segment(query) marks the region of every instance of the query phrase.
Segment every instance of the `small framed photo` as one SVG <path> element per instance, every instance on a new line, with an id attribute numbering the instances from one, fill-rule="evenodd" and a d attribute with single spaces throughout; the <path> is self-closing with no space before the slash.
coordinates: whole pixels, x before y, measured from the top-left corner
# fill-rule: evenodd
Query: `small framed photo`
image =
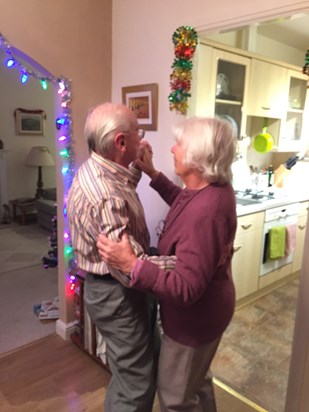
<path id="1" fill-rule="evenodd" d="M 21 135 L 44 135 L 45 123 L 46 117 L 46 113 L 42 110 L 28 110 L 19 108 L 14 111 L 16 134 Z"/>
<path id="2" fill-rule="evenodd" d="M 157 130 L 158 112 L 158 84 L 153 83 L 151 84 L 140 85 L 124 87 L 122 89 L 122 102 L 127 106 L 137 115 L 138 121 L 141 127 L 146 130 Z"/>

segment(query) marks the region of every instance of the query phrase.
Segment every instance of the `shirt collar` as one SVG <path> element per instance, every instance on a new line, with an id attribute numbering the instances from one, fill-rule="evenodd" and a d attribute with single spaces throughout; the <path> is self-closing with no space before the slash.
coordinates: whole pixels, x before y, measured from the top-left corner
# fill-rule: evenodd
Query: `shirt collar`
<path id="1" fill-rule="evenodd" d="M 131 166 L 127 168 L 101 156 L 94 152 L 92 152 L 90 158 L 102 169 L 114 175 L 115 179 L 127 183 L 130 181 L 132 183 L 136 186 L 141 176 L 141 172 L 135 168 Z"/>

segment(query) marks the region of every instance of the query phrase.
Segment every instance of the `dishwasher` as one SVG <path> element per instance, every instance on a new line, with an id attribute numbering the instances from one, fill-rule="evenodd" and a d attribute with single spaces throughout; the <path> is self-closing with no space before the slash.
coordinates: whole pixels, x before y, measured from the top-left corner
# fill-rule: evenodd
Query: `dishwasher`
<path id="1" fill-rule="evenodd" d="M 263 231 L 262 248 L 260 268 L 260 276 L 262 276 L 292 262 L 293 260 L 293 252 L 279 259 L 271 260 L 267 260 L 268 235 L 271 228 L 278 226 L 287 225 L 297 224 L 297 219 L 299 207 L 299 203 L 294 203 L 283 206 L 269 209 L 268 208 L 265 212 Z"/>

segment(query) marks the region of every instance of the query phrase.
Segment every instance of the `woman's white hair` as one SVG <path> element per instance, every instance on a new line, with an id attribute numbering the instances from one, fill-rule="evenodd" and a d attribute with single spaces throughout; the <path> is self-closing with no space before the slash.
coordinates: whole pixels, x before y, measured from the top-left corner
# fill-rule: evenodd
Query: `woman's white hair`
<path id="1" fill-rule="evenodd" d="M 177 142 L 185 149 L 185 155 L 183 161 L 186 166 L 196 169 L 200 172 L 202 177 L 206 179 L 211 183 L 217 183 L 222 184 L 232 180 L 232 173 L 231 166 L 235 156 L 235 149 L 236 143 L 235 138 L 235 134 L 231 125 L 228 121 L 216 117 L 214 118 L 193 117 L 183 121 L 174 127 L 173 132 Z"/>
<path id="2" fill-rule="evenodd" d="M 114 149 L 114 137 L 117 133 L 129 131 L 138 124 L 135 114 L 126 106 L 121 104 L 104 103 L 99 105 L 90 111 L 87 117 L 84 129 L 84 135 L 88 144 L 89 152 L 94 151 L 104 157 L 109 157 Z"/>

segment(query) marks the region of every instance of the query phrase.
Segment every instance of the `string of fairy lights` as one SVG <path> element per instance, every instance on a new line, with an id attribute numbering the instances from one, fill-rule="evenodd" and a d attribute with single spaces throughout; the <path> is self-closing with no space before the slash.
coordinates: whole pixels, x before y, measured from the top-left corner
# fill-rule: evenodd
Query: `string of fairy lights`
<path id="1" fill-rule="evenodd" d="M 47 90 L 50 85 L 54 87 L 58 101 L 59 111 L 55 120 L 56 136 L 56 149 L 61 160 L 61 170 L 63 178 L 63 206 L 64 228 L 63 236 L 64 238 L 64 260 L 68 291 L 74 292 L 76 279 L 75 275 L 77 267 L 76 261 L 71 243 L 70 234 L 68 229 L 67 212 L 66 204 L 68 192 L 72 182 L 75 172 L 73 147 L 72 146 L 72 129 L 71 106 L 72 96 L 70 80 L 62 76 L 58 77 L 50 75 L 43 74 L 39 71 L 25 64 L 23 60 L 18 56 L 18 52 L 12 47 L 4 36 L 0 32 L 0 48 L 4 53 L 4 65 L 9 70 L 15 70 L 19 77 L 21 84 L 25 85 L 31 81 L 39 81 L 43 90 Z"/>

